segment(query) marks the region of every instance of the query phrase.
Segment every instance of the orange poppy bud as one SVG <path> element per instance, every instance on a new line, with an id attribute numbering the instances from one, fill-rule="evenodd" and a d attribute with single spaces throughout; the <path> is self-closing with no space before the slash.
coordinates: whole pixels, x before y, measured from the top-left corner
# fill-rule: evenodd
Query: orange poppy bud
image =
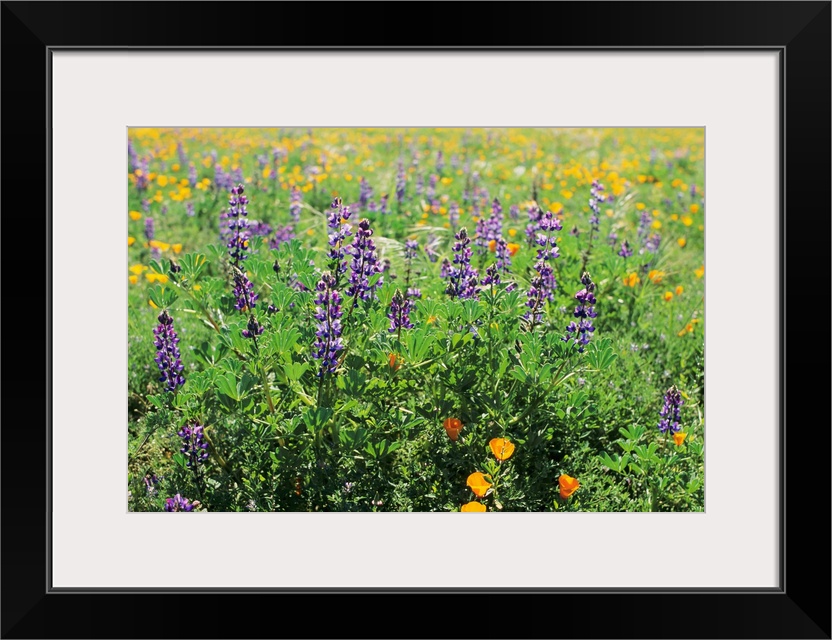
<path id="1" fill-rule="evenodd" d="M 565 474 L 561 474 L 559 478 L 560 492 L 560 496 L 565 499 L 571 496 L 580 486 L 580 484 L 577 479 Z"/>
<path id="2" fill-rule="evenodd" d="M 687 435 L 686 433 L 680 433 L 682 432 L 673 434 L 673 436 L 674 442 L 676 446 L 681 446 L 683 443 Z"/>
<path id="3" fill-rule="evenodd" d="M 463 426 L 461 422 L 458 418 L 448 418 L 442 423 L 448 435 L 452 441 L 456 441 Z"/>
<path id="4" fill-rule="evenodd" d="M 497 460 L 501 462 L 510 458 L 514 451 L 515 445 L 506 439 L 500 438 L 494 438 L 489 443 L 491 449 Z"/>
<path id="5" fill-rule="evenodd" d="M 472 490 L 476 496 L 481 497 L 485 496 L 492 485 L 485 479 L 485 475 L 479 472 L 475 472 L 468 477 L 467 484 Z"/>
<path id="6" fill-rule="evenodd" d="M 475 501 L 464 504 L 460 509 L 461 512 L 486 512 L 487 508 L 481 503 Z"/>
<path id="7" fill-rule="evenodd" d="M 403 361 L 401 357 L 396 354 L 392 353 L 389 356 L 389 364 L 390 368 L 394 371 L 398 371 L 400 368 Z"/>

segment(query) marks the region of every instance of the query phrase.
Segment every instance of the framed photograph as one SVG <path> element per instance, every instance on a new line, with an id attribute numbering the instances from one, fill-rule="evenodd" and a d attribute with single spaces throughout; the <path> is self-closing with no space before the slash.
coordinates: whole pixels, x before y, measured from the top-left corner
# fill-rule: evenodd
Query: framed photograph
<path id="1" fill-rule="evenodd" d="M 830 482 L 824 410 L 828 379 L 817 273 L 828 273 L 830 218 L 830 3 L 604 3 L 488 4 L 458 20 L 445 4 L 440 34 L 434 5 L 411 5 L 402 46 L 358 23 L 355 4 L 327 7 L 325 35 L 310 37 L 309 5 L 290 3 L 3 3 L 2 7 L 5 203 L 15 245 L 10 273 L 23 276 L 10 316 L 15 335 L 43 335 L 44 357 L 14 355 L 7 408 L 26 398 L 26 418 L 7 419 L 3 435 L 3 637 L 246 637 L 278 634 L 264 605 L 323 604 L 341 621 L 368 614 L 382 635 L 399 635 L 402 602 L 376 596 L 418 596 L 417 605 L 488 602 L 507 614 L 482 617 L 490 636 L 536 635 L 539 624 L 552 625 L 552 637 L 830 637 L 829 518 L 817 518 L 819 489 Z M 21 331 L 20 300 L 29 298 L 41 281 L 45 292 L 44 328 Z M 45 237 L 43 279 L 28 275 L 39 262 L 16 250 Z M 408 616 L 408 635 L 435 635 L 429 616 Z M 308 635 L 341 637 L 341 622 Z"/>

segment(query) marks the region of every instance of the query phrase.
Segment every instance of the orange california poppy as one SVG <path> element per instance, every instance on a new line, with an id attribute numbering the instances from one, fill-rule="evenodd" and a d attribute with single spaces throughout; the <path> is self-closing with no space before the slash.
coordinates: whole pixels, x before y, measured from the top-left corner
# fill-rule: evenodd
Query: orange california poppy
<path id="1" fill-rule="evenodd" d="M 401 357 L 393 353 L 389 353 L 389 364 L 390 368 L 394 371 L 398 371 L 400 368 L 403 361 Z"/>
<path id="2" fill-rule="evenodd" d="M 509 251 L 510 256 L 514 256 L 518 251 L 519 250 L 521 245 L 516 243 L 507 243 L 507 248 Z"/>
<path id="3" fill-rule="evenodd" d="M 452 441 L 457 441 L 459 434 L 463 427 L 463 425 L 458 418 L 448 418 L 444 420 L 443 425 L 448 435 Z"/>
<path id="4" fill-rule="evenodd" d="M 559 478 L 560 492 L 560 496 L 565 499 L 571 496 L 580 486 L 580 484 L 577 479 L 565 474 L 561 474 Z"/>
<path id="5" fill-rule="evenodd" d="M 648 274 L 648 278 L 655 284 L 660 284 L 662 281 L 665 273 L 661 271 L 653 269 Z"/>
<path id="6" fill-rule="evenodd" d="M 487 510 L 486 506 L 479 502 L 474 501 L 467 503 L 460 508 L 460 512 L 486 512 Z"/>
<path id="7" fill-rule="evenodd" d="M 687 434 L 685 433 L 679 432 L 681 433 L 677 433 L 673 434 L 673 436 L 674 442 L 676 446 L 681 446 L 686 438 Z"/>
<path id="8" fill-rule="evenodd" d="M 491 449 L 498 461 L 504 461 L 511 457 L 515 449 L 515 445 L 509 441 L 503 438 L 494 438 L 489 443 Z"/>
<path id="9" fill-rule="evenodd" d="M 467 484 L 472 490 L 476 496 L 481 497 L 485 496 L 492 485 L 485 479 L 485 475 L 479 472 L 475 472 L 468 477 Z"/>
<path id="10" fill-rule="evenodd" d="M 633 287 L 640 282 L 637 273 L 633 272 L 623 277 L 623 282 L 625 286 L 629 287 Z"/>

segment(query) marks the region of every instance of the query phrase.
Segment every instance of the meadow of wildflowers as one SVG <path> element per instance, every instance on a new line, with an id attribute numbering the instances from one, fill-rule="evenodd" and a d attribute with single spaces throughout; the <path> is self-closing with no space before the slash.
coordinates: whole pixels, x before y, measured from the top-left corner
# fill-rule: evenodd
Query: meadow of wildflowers
<path id="1" fill-rule="evenodd" d="M 130 129 L 128 133 L 128 508 L 132 511 L 184 512 L 217 511 L 702 511 L 704 504 L 704 130 L 698 129 Z"/>

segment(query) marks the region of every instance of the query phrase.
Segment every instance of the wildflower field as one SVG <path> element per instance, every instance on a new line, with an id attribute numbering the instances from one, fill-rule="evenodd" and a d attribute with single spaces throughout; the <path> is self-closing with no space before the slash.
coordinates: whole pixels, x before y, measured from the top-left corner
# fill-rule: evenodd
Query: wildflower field
<path id="1" fill-rule="evenodd" d="M 704 498 L 704 129 L 129 129 L 128 134 L 128 509 L 134 511 L 703 511 Z"/>

